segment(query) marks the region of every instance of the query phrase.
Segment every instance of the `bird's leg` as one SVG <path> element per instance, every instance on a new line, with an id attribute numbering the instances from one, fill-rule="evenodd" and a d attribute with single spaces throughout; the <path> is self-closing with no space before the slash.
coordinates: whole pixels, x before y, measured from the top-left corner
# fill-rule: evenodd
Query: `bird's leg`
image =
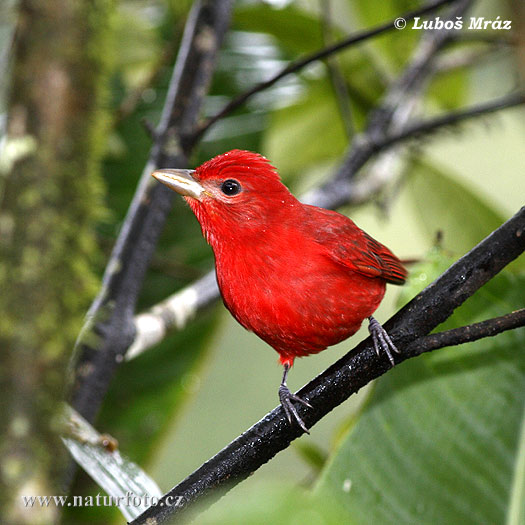
<path id="1" fill-rule="evenodd" d="M 281 384 L 279 388 L 279 397 L 282 407 L 291 426 L 292 424 L 292 416 L 302 429 L 309 434 L 309 430 L 308 429 L 298 414 L 296 409 L 293 404 L 294 400 L 309 408 L 313 408 L 309 403 L 298 396 L 291 393 L 286 383 L 288 372 L 290 368 L 290 364 L 284 364 L 284 371 Z"/>
<path id="2" fill-rule="evenodd" d="M 376 353 L 379 357 L 382 349 L 385 352 L 392 366 L 394 366 L 395 362 L 391 352 L 400 353 L 399 351 L 392 341 L 388 334 L 379 322 L 374 317 L 370 316 L 369 318 L 369 332 L 372 338 Z"/>

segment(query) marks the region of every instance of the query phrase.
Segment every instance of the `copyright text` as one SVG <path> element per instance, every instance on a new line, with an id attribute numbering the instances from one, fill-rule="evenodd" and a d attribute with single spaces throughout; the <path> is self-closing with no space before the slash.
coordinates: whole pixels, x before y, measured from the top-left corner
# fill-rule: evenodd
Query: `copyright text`
<path id="1" fill-rule="evenodd" d="M 503 30 L 512 30 L 512 20 L 502 20 L 500 16 L 493 19 L 489 19 L 485 17 L 471 17 L 464 21 L 462 17 L 458 17 L 454 20 L 444 20 L 439 17 L 428 20 L 422 20 L 421 17 L 415 17 L 409 27 L 414 30 L 438 30 L 442 29 L 449 30 L 460 30 L 464 28 L 468 30 L 484 30 L 491 29 L 496 31 Z M 400 17 L 395 20 L 394 24 L 395 28 L 401 30 L 407 28 L 407 21 Z"/>

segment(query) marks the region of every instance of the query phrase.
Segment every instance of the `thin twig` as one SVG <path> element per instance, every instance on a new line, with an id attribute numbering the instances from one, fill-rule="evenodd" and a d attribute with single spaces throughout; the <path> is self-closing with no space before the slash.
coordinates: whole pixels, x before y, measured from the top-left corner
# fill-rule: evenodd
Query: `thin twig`
<path id="1" fill-rule="evenodd" d="M 505 109 L 514 107 L 525 103 L 525 96 L 519 93 L 514 93 L 493 101 L 482 103 L 471 108 L 455 112 L 451 112 L 435 118 L 410 124 L 397 133 L 392 133 L 374 145 L 375 153 L 383 153 L 379 158 L 384 158 L 384 152 L 390 148 L 410 140 L 417 141 L 433 133 L 440 132 L 443 128 L 452 127 L 465 121 Z M 365 202 L 375 195 L 392 177 L 394 170 L 387 166 L 387 170 L 378 170 L 376 166 L 368 173 L 367 177 L 352 180 L 349 203 L 356 204 Z"/>
<path id="2" fill-rule="evenodd" d="M 406 348 L 405 352 L 413 356 L 438 349 L 462 344 L 475 341 L 484 338 L 494 336 L 506 331 L 525 326 L 525 309 L 520 309 L 499 317 L 457 328 L 425 336 L 417 339 Z"/>
<path id="3" fill-rule="evenodd" d="M 396 359 L 397 363 L 419 354 L 419 349 L 411 344 L 429 333 L 451 315 L 455 309 L 525 250 L 525 206 L 520 211 L 455 263 L 443 274 L 391 318 L 384 326 L 401 353 Z M 146 525 L 151 518 L 156 523 L 164 523 L 185 511 L 197 501 L 206 496 L 212 500 L 244 479 L 282 450 L 303 433 L 300 426 L 290 426 L 281 407 L 277 407 L 166 494 L 158 506 L 151 507 L 129 525 Z M 314 408 L 297 407 L 301 417 L 307 426 L 311 427 L 334 408 L 343 402 L 352 394 L 390 369 L 390 364 L 382 355 L 377 357 L 370 336 L 301 389 L 297 394 Z M 177 507 L 166 505 L 171 500 L 181 502 Z"/>
<path id="4" fill-rule="evenodd" d="M 525 104 L 525 94 L 517 92 L 507 95 L 498 99 L 476 105 L 470 108 L 445 114 L 425 121 L 413 123 L 400 132 L 389 136 L 374 145 L 375 151 L 381 151 L 403 141 L 422 137 L 430 134 L 445 127 L 456 125 L 466 120 L 490 114 L 505 109 Z"/>

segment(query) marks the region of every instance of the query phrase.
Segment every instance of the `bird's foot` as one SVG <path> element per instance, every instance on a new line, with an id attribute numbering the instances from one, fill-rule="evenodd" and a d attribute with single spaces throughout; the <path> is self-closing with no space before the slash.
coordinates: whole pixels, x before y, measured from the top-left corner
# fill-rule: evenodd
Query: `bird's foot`
<path id="1" fill-rule="evenodd" d="M 372 338 L 376 353 L 379 357 L 382 349 L 385 352 L 392 366 L 394 366 L 395 362 L 392 353 L 401 353 L 394 344 L 388 334 L 379 322 L 374 317 L 370 316 L 369 318 L 369 332 Z"/>
<path id="2" fill-rule="evenodd" d="M 279 398 L 284 411 L 288 420 L 291 426 L 294 418 L 298 425 L 302 428 L 305 433 L 309 434 L 309 431 L 299 415 L 293 403 L 295 401 L 309 408 L 313 408 L 309 403 L 298 396 L 291 393 L 286 384 L 282 384 L 279 388 Z"/>

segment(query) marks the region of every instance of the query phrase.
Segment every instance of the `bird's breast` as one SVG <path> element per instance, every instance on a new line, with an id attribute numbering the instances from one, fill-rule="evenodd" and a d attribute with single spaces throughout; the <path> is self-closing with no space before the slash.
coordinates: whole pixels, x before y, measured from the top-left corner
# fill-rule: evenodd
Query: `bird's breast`
<path id="1" fill-rule="evenodd" d="M 363 319 L 373 313 L 384 295 L 385 285 L 381 280 L 368 278 L 340 266 L 331 261 L 315 243 L 301 242 L 297 239 L 280 239 L 276 242 L 265 242 L 263 237 L 256 247 L 241 246 L 237 249 L 216 253 L 216 268 L 219 286 L 225 304 L 235 318 L 246 328 L 254 332 L 281 353 L 295 346 L 297 355 L 304 355 L 321 350 L 348 337 L 357 331 Z"/>

